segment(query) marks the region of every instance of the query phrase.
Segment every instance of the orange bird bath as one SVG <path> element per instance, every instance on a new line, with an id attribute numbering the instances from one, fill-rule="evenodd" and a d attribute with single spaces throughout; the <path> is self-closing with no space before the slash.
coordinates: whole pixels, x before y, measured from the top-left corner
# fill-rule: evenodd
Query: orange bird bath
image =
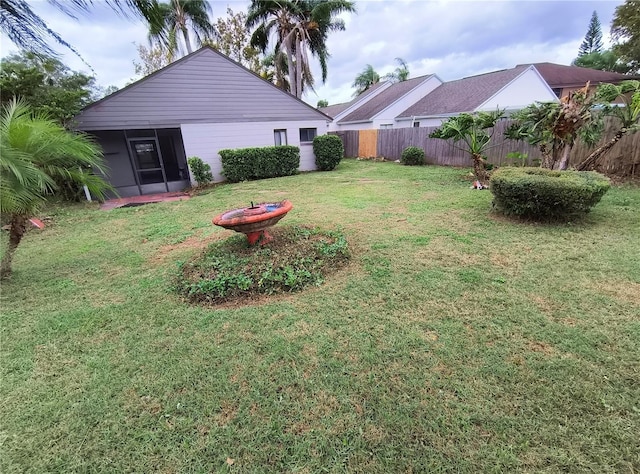
<path id="1" fill-rule="evenodd" d="M 263 246 L 274 238 L 265 230 L 274 225 L 288 213 L 293 207 L 292 202 L 285 200 L 279 202 L 255 204 L 251 203 L 251 207 L 240 208 L 224 212 L 213 219 L 213 224 L 238 232 L 243 233 L 247 236 L 249 245 L 254 245 L 258 243 Z"/>

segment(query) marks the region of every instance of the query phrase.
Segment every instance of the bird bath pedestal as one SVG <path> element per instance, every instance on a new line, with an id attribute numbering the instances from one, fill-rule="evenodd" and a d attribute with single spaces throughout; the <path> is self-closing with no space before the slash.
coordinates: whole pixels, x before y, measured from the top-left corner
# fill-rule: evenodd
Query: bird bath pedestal
<path id="1" fill-rule="evenodd" d="M 254 245 L 258 243 L 263 246 L 274 238 L 265 230 L 269 227 L 274 225 L 290 211 L 293 207 L 291 202 L 287 200 L 280 201 L 282 202 L 253 204 L 249 207 L 236 209 L 224 212 L 213 219 L 213 224 L 245 234 L 250 245 Z"/>

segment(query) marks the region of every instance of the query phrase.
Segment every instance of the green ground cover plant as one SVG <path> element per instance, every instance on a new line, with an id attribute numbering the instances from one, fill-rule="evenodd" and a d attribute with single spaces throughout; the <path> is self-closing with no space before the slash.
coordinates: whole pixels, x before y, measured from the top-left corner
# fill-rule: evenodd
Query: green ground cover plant
<path id="1" fill-rule="evenodd" d="M 631 185 L 614 186 L 588 215 L 576 222 L 545 224 L 515 222 L 490 212 L 492 193 L 468 189 L 467 170 L 433 166 L 419 167 L 344 159 L 333 173 L 316 173 L 218 186 L 190 200 L 103 211 L 92 205 L 52 207 L 40 216 L 48 225 L 44 230 L 29 230 L 15 255 L 13 279 L 2 284 L 0 331 L 0 472 L 37 472 L 576 472 L 631 473 L 640 471 L 638 436 L 640 429 L 640 268 L 636 238 L 640 233 L 640 189 Z M 276 227 L 293 225 L 342 230 L 349 244 L 351 261 L 318 286 L 248 302 L 208 308 L 187 303 L 170 288 L 179 262 L 187 261 L 211 245 L 235 235 L 210 223 L 216 214 L 251 201 L 290 199 L 295 207 Z"/>
<path id="2" fill-rule="evenodd" d="M 175 280 L 175 289 L 190 302 L 205 303 L 221 303 L 231 301 L 246 302 L 259 295 L 298 291 L 310 285 L 319 285 L 324 282 L 325 276 L 340 268 L 349 258 L 347 242 L 345 236 L 337 231 L 324 231 L 300 226 L 290 227 L 279 226 L 268 231 L 275 240 L 263 247 L 259 245 L 249 246 L 245 235 L 238 235 L 224 241 L 213 243 L 204 251 L 187 262 L 180 264 Z"/>

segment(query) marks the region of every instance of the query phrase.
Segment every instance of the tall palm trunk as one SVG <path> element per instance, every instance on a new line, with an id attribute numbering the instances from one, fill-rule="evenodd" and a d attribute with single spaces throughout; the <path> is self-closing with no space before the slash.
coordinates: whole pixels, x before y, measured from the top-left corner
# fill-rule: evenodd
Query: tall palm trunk
<path id="1" fill-rule="evenodd" d="M 27 217 L 19 214 L 14 214 L 11 219 L 10 226 L 8 247 L 2 258 L 0 265 L 0 279 L 8 278 L 11 274 L 12 270 L 11 263 L 16 250 L 26 231 L 27 221 Z"/>
<path id="2" fill-rule="evenodd" d="M 581 171 L 595 169 L 596 166 L 601 157 L 605 155 L 627 132 L 627 128 L 623 128 L 617 132 L 611 140 L 598 148 L 591 153 L 586 159 L 576 166 L 576 170 Z"/>
<path id="3" fill-rule="evenodd" d="M 188 30 L 186 27 L 182 27 L 184 28 L 181 28 L 183 35 L 185 43 L 185 44 L 188 54 L 192 53 L 192 49 L 189 37 Z"/>
<path id="4" fill-rule="evenodd" d="M 295 73 L 292 48 L 291 33 L 285 39 L 285 48 L 287 56 L 289 80 L 290 88 L 290 93 L 297 97 L 296 92 L 296 87 L 297 83 Z"/>
<path id="5" fill-rule="evenodd" d="M 303 46 L 298 32 L 296 35 L 296 62 L 295 66 L 296 74 L 296 89 L 295 96 L 300 99 L 302 95 L 302 77 L 303 73 L 302 68 L 302 48 Z"/>

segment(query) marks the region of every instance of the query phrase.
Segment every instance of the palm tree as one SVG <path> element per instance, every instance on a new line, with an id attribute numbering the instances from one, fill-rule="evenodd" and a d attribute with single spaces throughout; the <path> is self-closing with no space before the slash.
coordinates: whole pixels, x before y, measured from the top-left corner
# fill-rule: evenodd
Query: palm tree
<path id="1" fill-rule="evenodd" d="M 256 28 L 251 39 L 251 46 L 258 47 L 264 52 L 267 48 L 271 37 L 276 36 L 276 49 L 281 49 L 286 53 L 289 79 L 291 86 L 291 93 L 300 99 L 302 95 L 304 82 L 313 84 L 308 53 L 318 58 L 321 67 L 323 84 L 327 80 L 327 62 L 329 55 L 326 44 L 329 33 L 333 31 L 341 31 L 345 29 L 344 21 L 334 17 L 344 12 L 356 12 L 353 2 L 346 0 L 252 0 L 247 17 L 247 27 Z"/>
<path id="2" fill-rule="evenodd" d="M 359 95 L 367 90 L 373 85 L 380 81 L 380 77 L 379 75 L 370 64 L 367 64 L 363 71 L 356 77 L 352 85 L 356 90 L 353 95 L 355 97 Z"/>
<path id="3" fill-rule="evenodd" d="M 593 114 L 593 107 L 595 103 L 595 94 L 591 93 L 588 82 L 585 87 L 572 92 L 558 102 L 537 102 L 526 107 L 511 115 L 513 122 L 505 131 L 505 136 L 510 139 L 527 141 L 530 145 L 538 146 L 542 154 L 542 160 L 541 167 L 550 169 L 567 170 L 571 151 L 578 138 L 590 146 L 599 140 L 601 129 L 601 118 Z"/>
<path id="4" fill-rule="evenodd" d="M 394 59 L 398 64 L 398 66 L 393 72 L 386 75 L 384 79 L 394 82 L 402 82 L 408 80 L 410 73 L 408 67 L 408 65 L 404 59 L 399 57 Z"/>
<path id="5" fill-rule="evenodd" d="M 261 62 L 261 67 L 260 76 L 264 79 L 272 83 L 278 87 L 290 93 L 290 83 L 288 79 L 288 67 L 286 54 L 277 49 L 273 51 L 265 54 Z"/>
<path id="6" fill-rule="evenodd" d="M 213 38 L 215 31 L 209 16 L 212 11 L 207 0 L 170 0 L 169 3 L 159 3 L 158 5 L 162 22 L 150 23 L 149 32 L 149 39 L 151 43 L 155 42 L 166 49 L 170 57 L 174 57 L 176 53 L 181 49 L 178 44 L 178 39 L 181 35 L 187 55 L 193 51 L 190 38 L 190 31 L 195 35 L 198 46 Z"/>
<path id="7" fill-rule="evenodd" d="M 25 103 L 14 100 L 4 106 L 0 115 L 0 211 L 4 217 L 8 219 L 10 227 L 8 247 L 0 262 L 0 280 L 10 276 L 13 256 L 26 230 L 28 218 L 34 215 L 45 201 L 47 196 L 57 188 L 56 179 L 60 178 L 86 186 L 93 195 L 104 199 L 106 190 L 111 188 L 103 179 L 92 173 L 92 168 L 104 173 L 101 149 L 85 135 L 68 132 L 62 126 L 42 115 L 34 115 Z"/>
<path id="8" fill-rule="evenodd" d="M 41 18 L 30 8 L 28 0 L 0 0 L 0 31 L 6 34 L 11 41 L 19 47 L 28 51 L 49 56 L 57 56 L 51 47 L 51 43 L 58 43 L 68 48 L 80 57 L 79 53 L 57 33 L 48 27 L 45 21 Z M 116 11 L 126 16 L 132 16 L 144 19 L 148 24 L 157 24 L 160 19 L 157 0 L 105 0 L 106 4 Z M 87 13 L 93 5 L 93 0 L 47 0 L 50 4 L 76 20 L 76 13 Z"/>
<path id="9" fill-rule="evenodd" d="M 474 174 L 477 180 L 484 186 L 488 185 L 489 177 L 487 172 L 484 154 L 490 147 L 490 143 L 494 133 L 496 124 L 504 115 L 504 110 L 498 110 L 491 112 L 464 113 L 448 119 L 428 136 L 434 138 L 453 141 L 452 146 L 469 153 L 473 162 Z M 463 144 L 458 145 L 459 141 Z"/>
<path id="10" fill-rule="evenodd" d="M 640 81 L 631 80 L 622 82 L 618 85 L 610 84 L 604 84 L 599 87 L 596 93 L 596 99 L 604 103 L 602 107 L 602 115 L 616 118 L 619 124 L 619 128 L 611 139 L 596 149 L 582 162 L 576 166 L 577 170 L 582 171 L 591 169 L 595 169 L 599 161 L 623 136 L 633 134 L 640 131 Z M 612 102 L 618 98 L 622 99 L 623 104 L 612 104 Z"/>

